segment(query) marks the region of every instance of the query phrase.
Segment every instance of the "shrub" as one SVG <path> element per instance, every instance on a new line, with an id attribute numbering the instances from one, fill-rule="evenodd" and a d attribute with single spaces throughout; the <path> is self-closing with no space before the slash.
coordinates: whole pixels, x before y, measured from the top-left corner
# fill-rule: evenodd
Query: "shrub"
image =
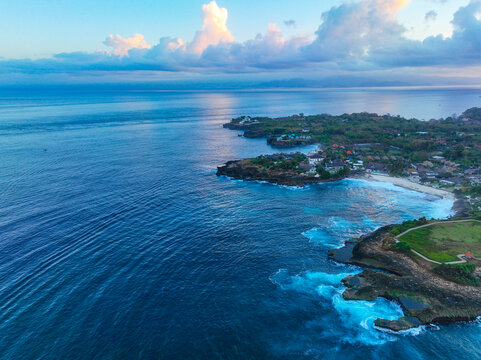
<path id="1" fill-rule="evenodd" d="M 391 248 L 394 250 L 400 251 L 405 253 L 409 253 L 411 250 L 411 249 L 410 245 L 405 242 L 401 241 L 392 244 Z"/>
<path id="2" fill-rule="evenodd" d="M 479 285 L 479 280 L 473 274 L 476 267 L 473 263 L 462 263 L 464 264 L 449 265 L 441 264 L 443 265 L 436 266 L 433 270 L 435 273 L 449 280 L 462 284 L 466 284 L 475 286 Z"/>
<path id="3" fill-rule="evenodd" d="M 396 236 L 412 228 L 424 225 L 428 223 L 427 219 L 424 217 L 422 217 L 416 220 L 411 220 L 405 221 L 399 225 L 395 225 L 391 231 L 391 235 Z"/>

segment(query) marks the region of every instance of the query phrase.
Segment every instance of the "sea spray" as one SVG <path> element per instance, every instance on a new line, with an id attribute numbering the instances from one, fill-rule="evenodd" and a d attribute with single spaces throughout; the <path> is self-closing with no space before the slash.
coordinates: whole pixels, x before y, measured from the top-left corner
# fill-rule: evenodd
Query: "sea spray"
<path id="1" fill-rule="evenodd" d="M 396 340 L 394 335 L 378 331 L 374 326 L 374 322 L 378 317 L 394 320 L 404 315 L 399 305 L 382 298 L 378 298 L 374 301 L 345 300 L 342 296 L 342 292 L 346 289 L 341 280 L 347 276 L 359 273 L 360 269 L 346 265 L 341 273 L 309 272 L 299 275 L 290 275 L 286 269 L 281 269 L 271 277 L 271 281 L 284 291 L 293 291 L 314 296 L 319 299 L 322 306 L 331 307 L 336 310 L 337 316 L 336 325 L 325 330 L 337 334 L 342 342 L 354 344 L 358 343 L 366 345 L 377 345 Z"/>

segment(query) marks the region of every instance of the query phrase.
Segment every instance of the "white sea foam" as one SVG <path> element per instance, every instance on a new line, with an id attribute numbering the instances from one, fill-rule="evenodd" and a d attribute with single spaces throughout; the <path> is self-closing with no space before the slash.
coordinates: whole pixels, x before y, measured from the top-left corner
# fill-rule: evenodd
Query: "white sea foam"
<path id="1" fill-rule="evenodd" d="M 454 214 L 453 206 L 455 200 L 454 195 L 446 191 L 432 188 L 425 186 L 420 186 L 413 188 L 399 186 L 391 182 L 385 181 L 371 181 L 363 179 L 345 179 L 346 184 L 352 188 L 377 189 L 383 189 L 395 194 L 399 206 L 408 208 L 412 206 L 415 199 L 425 200 L 423 205 L 422 214 L 428 218 L 443 219 L 448 218 Z M 385 177 L 388 179 L 397 179 L 395 178 Z M 406 181 L 403 179 L 398 179 L 401 181 Z"/>
<path id="2" fill-rule="evenodd" d="M 310 242 L 322 244 L 328 246 L 335 246 L 339 245 L 339 242 L 334 239 L 333 238 L 327 231 L 317 228 L 313 228 L 310 230 L 302 233 L 303 236 L 309 239 Z"/>
<path id="3" fill-rule="evenodd" d="M 384 331 L 379 331 L 374 325 L 375 319 L 380 318 L 394 320 L 404 315 L 400 306 L 383 298 L 379 298 L 374 301 L 360 301 L 346 300 L 341 296 L 345 288 L 340 281 L 345 277 L 362 271 L 351 268 L 346 268 L 351 271 L 333 274 L 321 272 L 310 272 L 300 275 L 290 276 L 287 270 L 281 269 L 270 279 L 282 289 L 287 290 L 293 290 L 302 293 L 312 294 L 318 296 L 324 304 L 335 309 L 339 320 L 334 327 L 329 327 L 326 331 L 336 335 L 344 342 L 355 344 L 376 345 L 395 340 L 399 337 L 394 334 Z M 424 329 L 413 329 L 400 334 L 403 335 L 419 335 Z"/>

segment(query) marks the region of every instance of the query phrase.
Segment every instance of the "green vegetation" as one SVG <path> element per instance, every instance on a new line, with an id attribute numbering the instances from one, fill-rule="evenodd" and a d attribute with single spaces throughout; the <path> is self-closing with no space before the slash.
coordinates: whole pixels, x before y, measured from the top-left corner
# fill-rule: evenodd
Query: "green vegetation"
<path id="1" fill-rule="evenodd" d="M 325 114 L 306 116 L 302 114 L 279 118 L 255 117 L 246 121 L 245 116 L 231 120 L 231 127 L 245 129 L 245 137 L 267 137 L 270 143 L 286 146 L 317 142 L 330 146 L 336 144 L 350 145 L 357 144 L 382 144 L 384 148 L 384 154 L 388 156 L 398 150 L 401 155 L 399 159 L 386 161 L 394 172 L 400 172 L 403 166 L 411 162 L 423 162 L 437 154 L 466 166 L 481 166 L 481 148 L 475 145 L 481 144 L 481 119 L 479 115 L 481 109 L 475 108 L 468 110 L 459 117 L 449 117 L 445 119 L 423 121 L 416 119 L 408 119 L 398 116 L 363 112 L 336 116 Z"/>
<path id="2" fill-rule="evenodd" d="M 440 275 L 449 280 L 462 284 L 477 286 L 479 285 L 479 280 L 473 274 L 476 268 L 473 263 L 463 263 L 465 264 L 447 265 L 443 264 L 435 267 L 433 270 L 436 274 Z"/>
<path id="3" fill-rule="evenodd" d="M 481 222 L 470 221 L 469 222 L 441 223 L 428 226 L 410 231 L 399 238 L 399 240 L 406 243 L 413 249 L 430 259 L 441 262 L 449 262 L 459 260 L 456 255 L 470 252 L 477 257 L 481 257 Z"/>
<path id="4" fill-rule="evenodd" d="M 405 221 L 402 223 L 394 226 L 391 232 L 391 235 L 396 236 L 412 228 L 424 225 L 428 223 L 427 219 L 424 217 L 421 218 L 416 220 L 411 220 Z"/>
<path id="5" fill-rule="evenodd" d="M 303 173 L 310 176 L 316 176 L 323 180 L 334 180 L 346 177 L 350 174 L 350 169 L 348 166 L 344 166 L 338 170 L 334 171 L 329 171 L 322 165 L 315 166 L 313 165 L 309 165 L 309 160 L 307 156 L 299 152 L 298 153 L 267 155 L 263 155 L 250 159 L 246 160 L 265 171 L 275 172 L 279 171 L 288 172 L 294 172 L 299 174 Z"/>
<path id="6" fill-rule="evenodd" d="M 350 169 L 346 166 L 341 169 L 337 171 L 332 173 L 328 171 L 322 166 L 317 166 L 316 169 L 317 174 L 319 174 L 320 178 L 324 180 L 335 179 L 343 178 L 349 176 L 350 172 Z"/>
<path id="7" fill-rule="evenodd" d="M 287 155 L 267 156 L 261 156 L 251 159 L 252 163 L 259 166 L 264 170 L 295 170 L 299 166 L 301 162 L 307 161 L 307 157 L 301 153 L 297 153 L 292 156 Z"/>
<path id="8" fill-rule="evenodd" d="M 395 243 L 390 247 L 394 250 L 400 251 L 405 253 L 409 253 L 411 252 L 411 248 L 410 245 L 405 242 L 401 241 Z"/>

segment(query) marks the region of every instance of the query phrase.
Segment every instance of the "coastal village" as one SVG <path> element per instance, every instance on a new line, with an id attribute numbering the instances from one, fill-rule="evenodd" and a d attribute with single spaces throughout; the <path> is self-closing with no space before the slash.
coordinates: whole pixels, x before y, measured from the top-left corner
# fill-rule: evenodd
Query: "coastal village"
<path id="1" fill-rule="evenodd" d="M 468 166 L 446 159 L 441 152 L 422 162 L 407 162 L 399 155 L 390 153 L 390 148 L 386 150 L 382 144 L 364 144 L 342 145 L 334 144 L 325 148 L 307 154 L 308 163 L 301 163 L 298 168 L 308 174 L 314 174 L 318 176 L 316 169 L 321 166 L 330 173 L 335 173 L 346 166 L 354 174 L 365 173 L 369 174 L 392 175 L 403 177 L 412 182 L 436 188 L 441 188 L 450 191 L 464 193 L 467 189 L 479 187 L 481 183 L 481 169 Z M 477 197 L 468 195 L 467 199 L 475 209 L 481 210 L 481 202 Z"/>
<path id="2" fill-rule="evenodd" d="M 481 108 L 471 108 L 459 116 L 454 115 L 445 119 L 425 121 L 414 119 L 406 119 L 396 116 L 364 113 L 333 116 L 325 114 L 313 116 L 295 115 L 276 119 L 244 116 L 233 120 L 224 127 L 236 130 L 243 130 L 246 137 L 265 137 L 272 146 L 282 148 L 318 144 L 318 148 L 306 155 L 291 152 L 260 156 L 253 162 L 267 170 L 281 170 L 294 172 L 307 178 L 312 177 L 321 180 L 334 180 L 351 175 L 360 175 L 373 174 L 400 177 L 413 183 L 449 191 L 463 195 L 474 213 L 481 213 Z"/>

